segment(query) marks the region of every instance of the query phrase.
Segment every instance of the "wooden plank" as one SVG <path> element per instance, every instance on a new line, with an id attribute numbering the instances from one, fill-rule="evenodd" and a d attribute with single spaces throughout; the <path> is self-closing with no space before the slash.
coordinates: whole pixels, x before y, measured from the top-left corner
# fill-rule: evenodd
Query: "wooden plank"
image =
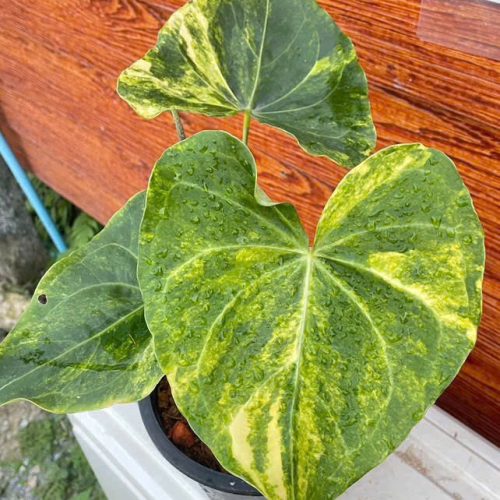
<path id="1" fill-rule="evenodd" d="M 373 110 L 379 136 L 378 148 L 394 143 L 418 141 L 444 151 L 454 159 L 472 194 L 486 233 L 488 254 L 484 298 L 484 313 L 477 346 L 457 380 L 440 400 L 441 406 L 499 444 L 500 436 L 497 429 L 500 418 L 500 197 L 499 140 L 500 64 L 495 61 L 499 46 L 494 34 L 500 32 L 500 9 L 495 3 L 473 0 L 363 0 L 325 1 L 320 2 L 354 40 L 370 81 Z M 0 29 L 0 126 L 26 165 L 51 186 L 104 223 L 132 194 L 145 187 L 151 167 L 164 149 L 177 141 L 172 122 L 167 115 L 149 123 L 138 118 L 114 93 L 118 73 L 153 45 L 157 31 L 172 12 L 185 2 L 181 0 L 11 0 L 2 3 Z M 323 206 L 345 171 L 326 159 L 307 156 L 290 137 L 254 123 L 250 143 L 258 161 L 262 185 L 274 199 L 294 202 L 311 236 Z M 240 135 L 241 119 L 220 120 L 184 115 L 188 134 L 208 128 L 223 129 Z"/>

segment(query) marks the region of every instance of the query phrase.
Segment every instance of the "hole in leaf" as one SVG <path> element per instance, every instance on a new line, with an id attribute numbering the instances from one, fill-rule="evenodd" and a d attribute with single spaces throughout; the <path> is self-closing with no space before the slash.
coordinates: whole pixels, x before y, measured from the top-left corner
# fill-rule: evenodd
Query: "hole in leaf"
<path id="1" fill-rule="evenodd" d="M 38 302 L 41 304 L 45 305 L 47 303 L 48 299 L 46 295 L 47 294 L 42 294 L 38 296 Z"/>

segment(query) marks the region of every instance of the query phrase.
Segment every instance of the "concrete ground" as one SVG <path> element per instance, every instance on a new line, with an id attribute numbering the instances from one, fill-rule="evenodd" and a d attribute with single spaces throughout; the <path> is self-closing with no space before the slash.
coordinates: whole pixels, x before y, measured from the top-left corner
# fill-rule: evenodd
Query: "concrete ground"
<path id="1" fill-rule="evenodd" d="M 43 412 L 35 406 L 26 402 L 20 402 L 0 407 L 0 497 L 8 499 L 30 499 L 35 498 L 34 491 L 39 483 L 40 467 L 35 465 L 31 467 L 29 457 L 24 457 L 19 439 L 20 431 L 27 428 L 30 423 L 46 418 Z"/>
<path id="2" fill-rule="evenodd" d="M 29 402 L 20 401 L 0 407 L 0 499 L 11 500 L 99 500 L 105 497 L 73 435 L 71 425 L 65 416 L 50 415 Z M 22 291 L 10 291 L 0 288 L 0 343 L 8 331 L 12 329 L 29 302 L 29 297 Z"/>

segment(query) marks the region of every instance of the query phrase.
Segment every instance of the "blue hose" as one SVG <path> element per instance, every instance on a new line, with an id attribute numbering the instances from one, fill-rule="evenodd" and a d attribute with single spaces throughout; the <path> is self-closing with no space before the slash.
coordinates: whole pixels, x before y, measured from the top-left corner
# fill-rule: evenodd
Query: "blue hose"
<path id="1" fill-rule="evenodd" d="M 55 246 L 60 253 L 66 252 L 68 248 L 63 238 L 47 210 L 42 201 L 38 195 L 26 173 L 21 166 L 3 135 L 0 133 L 0 155 L 4 160 L 14 177 L 26 196 L 48 233 Z"/>

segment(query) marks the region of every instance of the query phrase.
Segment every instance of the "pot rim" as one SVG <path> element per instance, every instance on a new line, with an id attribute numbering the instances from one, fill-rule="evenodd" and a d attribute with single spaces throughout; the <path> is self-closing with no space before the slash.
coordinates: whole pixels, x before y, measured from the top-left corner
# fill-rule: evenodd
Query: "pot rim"
<path id="1" fill-rule="evenodd" d="M 158 406 L 157 386 L 150 395 L 138 402 L 142 419 L 148 433 L 154 444 L 163 457 L 177 469 L 192 479 L 203 485 L 222 492 L 245 496 L 261 496 L 261 493 L 247 483 L 242 479 L 230 474 L 213 470 L 197 462 L 186 455 L 171 442 L 163 426 Z"/>

